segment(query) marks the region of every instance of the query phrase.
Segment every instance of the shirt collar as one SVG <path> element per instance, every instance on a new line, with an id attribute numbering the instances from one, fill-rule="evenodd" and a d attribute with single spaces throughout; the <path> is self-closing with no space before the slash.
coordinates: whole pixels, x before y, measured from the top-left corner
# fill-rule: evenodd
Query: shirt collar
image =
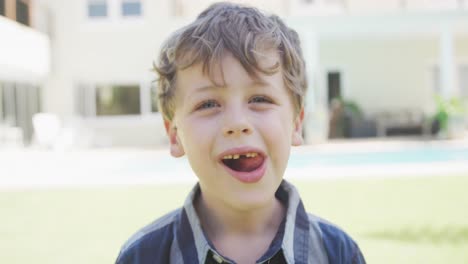
<path id="1" fill-rule="evenodd" d="M 287 205 L 287 210 L 286 217 L 281 224 L 277 233 L 269 248 L 260 260 L 265 260 L 270 258 L 276 254 L 281 247 L 282 251 L 287 263 L 307 263 L 307 254 L 309 230 L 308 217 L 295 187 L 283 179 L 275 195 L 282 203 Z M 177 231 L 177 238 L 184 260 L 197 258 L 199 263 L 205 263 L 209 251 L 217 252 L 207 239 L 203 231 L 197 214 L 194 205 L 194 201 L 200 193 L 200 189 L 199 184 L 196 184 L 185 201 L 182 213 L 181 218 L 178 222 Z"/>

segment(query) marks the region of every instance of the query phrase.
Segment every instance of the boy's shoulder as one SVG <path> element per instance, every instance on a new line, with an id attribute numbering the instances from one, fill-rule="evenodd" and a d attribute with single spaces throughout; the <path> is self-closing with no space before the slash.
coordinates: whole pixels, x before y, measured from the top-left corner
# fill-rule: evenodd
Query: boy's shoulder
<path id="1" fill-rule="evenodd" d="M 128 239 L 121 249 L 118 257 L 116 263 L 120 264 L 133 263 L 146 263 L 145 259 L 160 260 L 154 263 L 165 263 L 165 260 L 169 259 L 169 256 L 174 238 L 174 225 L 178 221 L 183 210 L 181 207 L 177 209 L 168 213 L 142 228 Z"/>
<path id="2" fill-rule="evenodd" d="M 327 254 L 329 264 L 330 263 L 344 263 L 357 264 L 366 263 L 361 251 L 356 242 L 340 227 L 318 216 L 308 213 L 308 216 L 311 227 L 313 229 L 320 234 L 322 244 Z"/>

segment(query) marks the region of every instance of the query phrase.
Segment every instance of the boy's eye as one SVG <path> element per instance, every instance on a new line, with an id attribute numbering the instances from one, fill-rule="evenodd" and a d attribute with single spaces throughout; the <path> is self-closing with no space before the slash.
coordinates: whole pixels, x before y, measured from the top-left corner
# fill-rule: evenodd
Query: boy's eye
<path id="1" fill-rule="evenodd" d="M 218 107 L 221 105 L 214 100 L 208 100 L 206 101 L 205 101 L 200 104 L 196 107 L 196 110 L 200 110 L 207 109 L 211 108 Z"/>
<path id="2" fill-rule="evenodd" d="M 252 97 L 249 101 L 249 103 L 272 103 L 272 100 L 264 96 L 256 96 Z"/>

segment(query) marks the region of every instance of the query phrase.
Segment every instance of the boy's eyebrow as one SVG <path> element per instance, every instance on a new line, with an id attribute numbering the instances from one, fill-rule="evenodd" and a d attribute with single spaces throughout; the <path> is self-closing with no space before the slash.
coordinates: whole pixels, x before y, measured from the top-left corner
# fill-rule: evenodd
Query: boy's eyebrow
<path id="1" fill-rule="evenodd" d="M 194 88 L 195 92 L 203 92 L 207 90 L 211 90 L 216 89 L 221 87 L 219 86 L 218 86 L 211 84 L 207 84 L 209 85 L 202 85 L 198 87 Z"/>
<path id="2" fill-rule="evenodd" d="M 262 89 L 268 89 L 273 88 L 273 90 L 275 90 L 279 88 L 277 84 L 275 83 L 268 82 L 260 79 L 258 80 L 254 80 L 256 81 L 252 82 L 252 87 L 256 87 Z"/>

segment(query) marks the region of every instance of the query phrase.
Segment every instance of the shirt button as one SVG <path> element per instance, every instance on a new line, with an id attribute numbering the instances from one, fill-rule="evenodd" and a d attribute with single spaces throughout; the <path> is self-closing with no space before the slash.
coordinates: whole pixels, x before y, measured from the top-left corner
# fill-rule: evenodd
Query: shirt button
<path id="1" fill-rule="evenodd" d="M 218 263 L 223 263 L 223 258 L 216 254 L 213 254 L 213 259 Z"/>

